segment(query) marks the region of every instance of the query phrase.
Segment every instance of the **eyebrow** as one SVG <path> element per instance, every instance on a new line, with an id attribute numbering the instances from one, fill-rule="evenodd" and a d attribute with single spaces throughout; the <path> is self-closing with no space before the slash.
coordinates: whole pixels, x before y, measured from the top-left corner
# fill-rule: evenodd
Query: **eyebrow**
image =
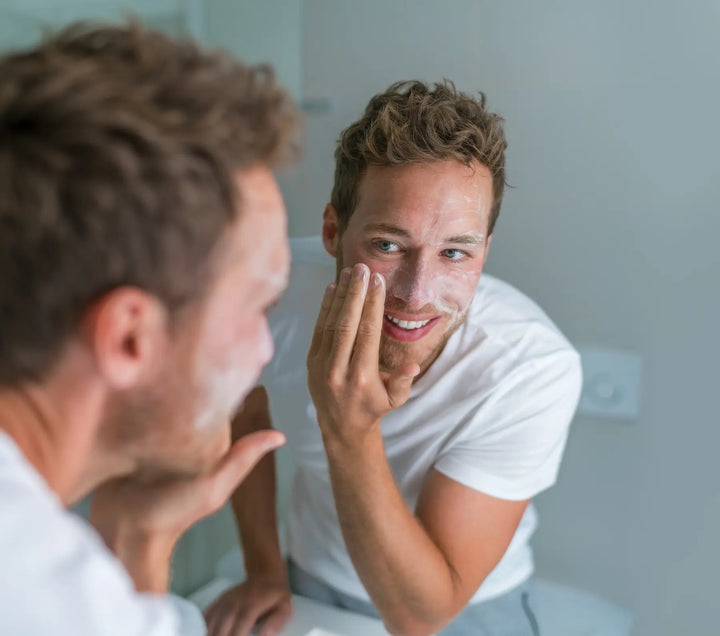
<path id="1" fill-rule="evenodd" d="M 441 242 L 444 244 L 479 245 L 484 244 L 485 238 L 483 234 L 469 233 L 448 237 Z M 411 238 L 410 234 L 405 230 L 399 227 L 390 224 L 382 223 L 372 223 L 364 226 L 364 231 L 378 231 L 383 233 L 390 234 L 406 238 Z"/>

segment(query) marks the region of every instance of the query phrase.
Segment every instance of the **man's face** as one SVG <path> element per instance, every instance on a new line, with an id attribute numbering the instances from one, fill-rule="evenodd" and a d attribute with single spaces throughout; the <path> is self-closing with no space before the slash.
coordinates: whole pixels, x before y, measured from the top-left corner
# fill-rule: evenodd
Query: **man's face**
<path id="1" fill-rule="evenodd" d="M 380 355 L 381 368 L 391 370 L 407 363 L 418 363 L 423 374 L 440 353 L 451 335 L 464 321 L 477 286 L 487 254 L 490 238 L 486 235 L 492 201 L 492 177 L 487 167 L 479 165 L 467 166 L 455 161 L 400 166 L 370 166 L 360 183 L 358 203 L 343 233 L 332 243 L 332 211 L 326 215 L 323 232 L 326 246 L 337 258 L 339 268 L 361 262 L 386 277 L 387 291 Z"/>
<path id="2" fill-rule="evenodd" d="M 142 419 L 134 425 L 147 431 L 133 440 L 133 451 L 147 469 L 174 472 L 198 472 L 212 466 L 229 447 L 230 437 L 229 421 L 273 355 L 273 346 L 265 312 L 279 297 L 287 283 L 290 260 L 284 205 L 274 178 L 267 169 L 253 168 L 238 175 L 241 211 L 239 218 L 229 228 L 216 249 L 215 272 L 207 293 L 181 317 L 171 334 L 168 355 L 156 377 L 157 383 L 128 397 L 123 419 Z"/>

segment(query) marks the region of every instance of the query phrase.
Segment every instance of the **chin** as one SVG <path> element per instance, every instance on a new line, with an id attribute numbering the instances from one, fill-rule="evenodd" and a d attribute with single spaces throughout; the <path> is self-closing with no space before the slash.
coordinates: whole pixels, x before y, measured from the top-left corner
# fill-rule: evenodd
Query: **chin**
<path id="1" fill-rule="evenodd" d="M 165 459 L 164 466 L 166 472 L 191 476 L 207 473 L 216 467 L 221 458 L 227 453 L 231 445 L 231 434 L 229 424 L 225 427 L 218 429 L 210 436 L 201 434 L 195 431 L 184 442 L 182 448 L 173 453 L 171 457 Z M 160 467 L 161 461 L 156 464 Z"/>
<path id="2" fill-rule="evenodd" d="M 401 343 L 393 342 L 384 343 L 380 350 L 379 361 L 381 371 L 390 372 L 403 367 L 407 365 L 415 363 L 424 368 L 424 363 L 428 357 L 428 353 L 426 349 L 419 350 L 416 346 L 407 346 Z"/>
<path id="3" fill-rule="evenodd" d="M 202 452 L 199 458 L 198 472 L 206 472 L 215 467 L 222 457 L 224 457 L 231 447 L 231 431 L 229 421 L 225 420 L 229 423 L 213 437 L 204 448 L 205 452 Z"/>

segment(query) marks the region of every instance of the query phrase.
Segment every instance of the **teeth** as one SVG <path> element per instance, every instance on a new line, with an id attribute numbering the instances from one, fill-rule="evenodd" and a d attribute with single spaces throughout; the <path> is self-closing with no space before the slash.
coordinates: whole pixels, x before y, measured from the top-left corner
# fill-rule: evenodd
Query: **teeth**
<path id="1" fill-rule="evenodd" d="M 412 330 L 417 329 L 428 324 L 431 320 L 417 321 L 411 321 L 399 320 L 393 317 L 386 314 L 385 317 L 392 322 L 401 328 L 407 330 Z"/>

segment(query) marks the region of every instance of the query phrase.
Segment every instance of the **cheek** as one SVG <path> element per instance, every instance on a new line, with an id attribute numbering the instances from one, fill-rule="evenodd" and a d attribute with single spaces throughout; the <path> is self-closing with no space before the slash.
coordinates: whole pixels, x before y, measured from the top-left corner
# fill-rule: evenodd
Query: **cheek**
<path id="1" fill-rule="evenodd" d="M 213 356 L 204 364 L 199 365 L 198 380 L 203 389 L 204 398 L 198 412 L 197 423 L 198 428 L 209 427 L 214 421 L 222 423 L 223 418 L 232 416 L 250 390 L 255 386 L 264 366 L 268 363 L 273 354 L 273 345 L 267 322 L 264 318 L 239 325 L 232 335 L 232 339 L 219 340 Z"/>
<path id="2" fill-rule="evenodd" d="M 267 321 L 264 315 L 260 318 L 240 325 L 235 334 L 235 338 L 232 342 L 226 343 L 225 349 L 234 366 L 247 367 L 252 371 L 258 373 L 270 360 L 274 353 L 273 342 Z"/>
<path id="3" fill-rule="evenodd" d="M 480 277 L 479 273 L 474 272 L 458 271 L 450 274 L 444 273 L 439 273 L 431 279 L 430 284 L 433 287 L 437 294 L 449 300 L 453 299 L 457 301 L 459 305 L 464 306 L 468 304 L 474 295 Z"/>

